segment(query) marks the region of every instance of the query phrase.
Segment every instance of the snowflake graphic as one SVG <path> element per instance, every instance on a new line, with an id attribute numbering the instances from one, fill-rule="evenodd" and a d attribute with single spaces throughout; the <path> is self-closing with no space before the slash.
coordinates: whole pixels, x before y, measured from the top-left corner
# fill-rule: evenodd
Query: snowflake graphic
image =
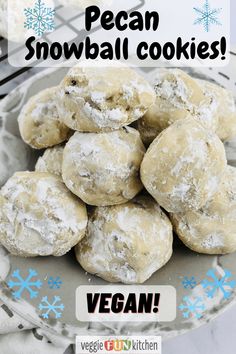
<path id="1" fill-rule="evenodd" d="M 184 297 L 183 298 L 183 303 L 180 304 L 178 308 L 182 311 L 182 314 L 183 318 L 188 318 L 191 316 L 193 316 L 198 319 L 202 317 L 202 313 L 205 309 L 205 306 L 201 297 L 191 298 L 187 296 L 186 296 Z"/>
<path id="2" fill-rule="evenodd" d="M 182 282 L 183 287 L 186 289 L 193 289 L 197 284 L 197 283 L 194 276 L 193 276 L 189 278 L 186 276 L 184 276 L 184 278 Z"/>
<path id="3" fill-rule="evenodd" d="M 50 313 L 54 313 L 56 319 L 61 318 L 62 312 L 64 310 L 64 306 L 62 302 L 61 304 L 61 298 L 58 296 L 54 296 L 52 303 L 50 303 L 47 296 L 43 297 L 39 306 L 40 311 L 46 311 L 42 313 L 42 316 L 44 319 L 48 319 Z"/>
<path id="4" fill-rule="evenodd" d="M 232 288 L 233 290 L 236 286 L 236 281 L 234 280 L 229 280 L 232 276 L 231 272 L 225 269 L 224 271 L 224 275 L 220 278 L 218 278 L 215 272 L 215 270 L 211 269 L 207 271 L 207 276 L 211 278 L 211 280 L 207 279 L 204 279 L 201 284 L 202 284 L 203 288 L 206 289 L 206 294 L 209 298 L 213 298 L 219 290 L 223 293 L 224 297 L 224 299 L 227 299 L 231 296 L 232 292 Z M 208 291 L 207 288 L 211 288 Z"/>
<path id="5" fill-rule="evenodd" d="M 203 25 L 204 28 L 206 32 L 209 32 L 210 30 L 210 26 L 213 25 L 218 25 L 220 26 L 221 24 L 218 18 L 218 14 L 222 11 L 222 8 L 213 8 L 213 9 L 210 7 L 209 0 L 205 0 L 205 2 L 202 8 L 198 8 L 194 7 L 197 17 L 194 23 L 196 25 Z"/>
<path id="6" fill-rule="evenodd" d="M 63 282 L 62 282 L 60 277 L 59 276 L 54 278 L 52 277 L 50 277 L 48 281 L 49 288 L 52 289 L 60 289 L 61 286 Z"/>
<path id="7" fill-rule="evenodd" d="M 54 20 L 55 10 L 51 8 L 47 8 L 44 3 L 40 0 L 36 0 L 35 7 L 33 8 L 28 8 L 24 9 L 24 11 L 26 18 L 24 25 L 25 28 L 34 30 L 36 35 L 40 37 L 46 32 L 50 32 L 54 30 L 55 29 L 55 25 Z"/>
<path id="8" fill-rule="evenodd" d="M 20 299 L 22 294 L 25 290 L 27 290 L 29 294 L 31 299 L 36 298 L 38 295 L 38 291 L 33 290 L 32 288 L 40 289 L 42 285 L 42 283 L 39 279 L 35 281 L 34 279 L 34 281 L 31 279 L 37 276 L 37 272 L 33 269 L 29 269 L 27 278 L 25 279 L 24 280 L 20 274 L 20 270 L 18 269 L 12 273 L 12 278 L 16 278 L 16 280 L 9 280 L 7 284 L 11 290 L 12 289 L 16 287 L 20 288 L 18 290 L 13 292 L 13 295 L 15 299 Z"/>

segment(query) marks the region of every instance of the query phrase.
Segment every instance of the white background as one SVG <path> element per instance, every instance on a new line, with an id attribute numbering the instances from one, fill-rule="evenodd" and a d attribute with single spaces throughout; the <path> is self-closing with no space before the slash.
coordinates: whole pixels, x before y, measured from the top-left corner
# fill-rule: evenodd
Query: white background
<path id="1" fill-rule="evenodd" d="M 143 30 L 143 32 L 128 30 L 121 32 L 114 28 L 108 32 L 102 29 L 94 33 L 90 32 L 89 35 L 92 41 L 100 45 L 109 38 L 109 42 L 114 45 L 116 37 L 122 38 L 129 37 L 129 60 L 126 64 L 133 64 L 137 66 L 157 66 L 157 61 L 150 58 L 145 60 L 139 60 L 136 54 L 137 47 L 140 42 L 145 41 L 150 45 L 154 42 L 159 42 L 162 46 L 167 42 L 171 42 L 175 44 L 178 37 L 182 37 L 183 43 L 190 42 L 192 37 L 194 37 L 196 46 L 202 41 L 206 41 L 210 44 L 215 41 L 218 41 L 222 36 L 226 37 L 228 43 L 230 29 L 229 25 L 230 19 L 230 15 L 229 6 L 230 0 L 211 0 L 211 8 L 221 8 L 221 12 L 217 16 L 222 24 L 219 26 L 213 25 L 207 33 L 202 24 L 194 25 L 194 21 L 199 17 L 193 9 L 196 7 L 202 9 L 204 2 L 203 0 L 182 0 L 178 1 L 168 0 L 150 0 L 145 3 L 140 11 L 144 17 L 145 11 L 158 10 L 160 17 L 159 27 L 157 31 L 149 31 Z M 186 59 L 183 55 L 180 61 L 174 58 L 167 63 L 177 66 L 212 66 L 225 66 L 228 60 L 222 61 L 220 56 L 214 60 L 208 59 L 201 60 L 196 57 L 196 59 Z M 29 62 L 25 60 L 25 56 L 28 54 L 28 50 L 24 44 L 23 49 L 14 56 L 9 56 L 9 61 L 12 66 L 19 67 L 23 67 L 34 63 L 35 57 Z M 110 8 L 115 14 L 121 10 L 127 10 L 138 3 L 134 0 L 120 0 L 114 2 Z M 50 40 L 53 36 L 53 42 L 57 41 L 62 45 L 68 41 L 69 22 L 66 30 L 61 33 L 56 30 L 47 35 Z M 8 28 L 10 37 L 15 37 L 16 28 L 24 28 L 25 17 L 23 11 L 25 7 L 21 7 L 19 10 L 18 27 L 10 26 Z M 59 62 L 48 59 L 36 64 L 43 67 L 55 66 Z M 16 6 L 14 0 L 8 0 L 9 16 L 9 23 L 11 23 L 11 14 L 10 10 Z M 33 34 L 31 29 L 22 36 L 22 42 L 20 46 Z M 77 24 L 77 28 L 84 29 L 84 19 L 82 16 Z M 63 63 L 59 61 L 62 66 L 72 67 L 71 62 L 67 60 Z M 9 42 L 9 51 L 15 48 L 15 44 Z M 99 20 L 93 24 L 92 29 L 101 24 Z M 77 35 L 73 39 L 75 43 L 79 43 Z M 49 7 L 50 0 L 44 0 Z M 105 61 L 106 64 L 112 65 L 112 62 Z M 80 62 L 85 58 L 83 53 Z M 101 8 L 101 14 L 106 7 Z M 165 61 L 162 56 L 159 61 Z M 63 20 L 67 20 L 62 13 Z M 25 0 L 22 0 L 23 5 Z"/>
<path id="2" fill-rule="evenodd" d="M 236 45 L 236 0 L 231 0 L 231 43 L 234 45 Z"/>
<path id="3" fill-rule="evenodd" d="M 176 317 L 176 291 L 174 287 L 166 285 L 160 286 L 146 286 L 139 285 L 121 286 L 115 285 L 96 286 L 93 285 L 89 286 L 78 286 L 76 293 L 76 316 L 79 321 L 98 322 L 136 322 L 139 315 L 139 321 L 151 322 L 160 321 L 172 322 Z M 125 313 L 123 312 L 115 314 L 111 312 L 109 313 L 99 313 L 99 308 L 100 300 L 98 302 L 94 313 L 88 313 L 87 293 L 95 294 L 96 293 L 102 294 L 107 293 L 115 294 L 122 293 L 125 299 L 124 303 L 125 303 L 130 293 L 135 293 L 137 297 L 136 299 L 138 304 L 139 294 L 144 293 L 153 293 L 151 294 L 159 293 L 160 295 L 158 310 L 158 313 L 151 312 L 150 314 L 146 313 L 139 314 L 135 313 Z M 111 299 L 107 301 L 109 302 L 108 309 L 111 305 Z"/>

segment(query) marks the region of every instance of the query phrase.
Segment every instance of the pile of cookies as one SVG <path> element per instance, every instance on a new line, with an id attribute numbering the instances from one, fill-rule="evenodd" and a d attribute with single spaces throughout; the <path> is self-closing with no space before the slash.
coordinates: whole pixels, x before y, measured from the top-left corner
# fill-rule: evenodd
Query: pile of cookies
<path id="1" fill-rule="evenodd" d="M 209 82 L 195 79 L 179 69 L 156 69 L 151 82 L 147 82 L 139 73 L 126 67 L 94 68 L 76 66 L 71 69 L 59 86 L 46 89 L 30 99 L 23 108 L 19 117 L 19 128 L 23 140 L 34 149 L 46 149 L 35 165 L 35 172 L 19 172 L 9 179 L 0 191 L 0 241 L 12 254 L 25 257 L 54 255 L 62 256 L 75 246 L 76 259 L 85 270 L 110 282 L 143 283 L 155 272 L 166 264 L 172 255 L 173 229 L 186 246 L 195 251 L 208 254 L 223 254 L 236 251 L 236 169 L 227 165 L 223 142 L 236 135 L 236 110 L 233 95 L 225 89 Z"/>

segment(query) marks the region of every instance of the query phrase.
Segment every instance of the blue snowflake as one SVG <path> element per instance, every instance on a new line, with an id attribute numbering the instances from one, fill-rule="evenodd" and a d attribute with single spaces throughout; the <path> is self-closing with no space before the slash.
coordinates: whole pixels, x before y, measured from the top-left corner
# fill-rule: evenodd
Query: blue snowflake
<path id="1" fill-rule="evenodd" d="M 221 25 L 221 24 L 218 18 L 218 14 L 222 11 L 222 8 L 213 8 L 213 9 L 210 7 L 209 0 L 205 0 L 205 2 L 202 8 L 198 8 L 194 7 L 194 9 L 198 17 L 196 19 L 194 23 L 196 25 L 203 25 L 204 28 L 206 32 L 209 32 L 210 30 L 210 26 L 213 25 Z"/>
<path id="2" fill-rule="evenodd" d="M 12 273 L 12 278 L 16 278 L 16 280 L 9 280 L 8 283 L 7 283 L 10 289 L 17 288 L 18 286 L 18 290 L 13 292 L 13 295 L 15 299 L 20 299 L 22 294 L 25 290 L 27 290 L 29 294 L 31 299 L 36 298 L 38 295 L 38 291 L 33 290 L 32 288 L 40 289 L 42 285 L 42 283 L 39 279 L 35 281 L 34 279 L 34 281 L 31 279 L 37 276 L 37 272 L 33 269 L 29 269 L 27 278 L 25 279 L 24 280 L 20 274 L 20 270 L 18 269 Z"/>
<path id="3" fill-rule="evenodd" d="M 64 310 L 64 306 L 62 302 L 61 304 L 61 298 L 58 296 L 54 296 L 53 302 L 51 304 L 49 301 L 47 296 L 43 297 L 39 306 L 40 311 L 46 311 L 42 313 L 42 316 L 44 319 L 48 319 L 50 313 L 54 313 L 56 319 L 61 318 L 62 312 Z"/>
<path id="4" fill-rule="evenodd" d="M 215 272 L 215 270 L 211 269 L 207 272 L 207 276 L 211 278 L 211 280 L 207 279 L 202 280 L 202 285 L 204 289 L 211 288 L 208 290 L 206 290 L 206 294 L 209 298 L 213 298 L 219 290 L 223 293 L 224 297 L 224 299 L 228 299 L 231 295 L 232 293 L 232 289 L 234 289 L 236 285 L 236 281 L 234 280 L 228 280 L 230 279 L 232 275 L 230 271 L 226 270 L 224 270 L 225 275 L 220 278 L 218 278 Z"/>
<path id="5" fill-rule="evenodd" d="M 193 289 L 197 284 L 197 283 L 194 276 L 188 278 L 187 276 L 184 276 L 184 278 L 182 282 L 182 286 L 183 285 L 185 289 Z"/>
<path id="6" fill-rule="evenodd" d="M 63 283 L 60 278 L 59 276 L 54 278 L 52 277 L 50 277 L 48 281 L 49 288 L 52 289 L 60 289 L 62 283 Z"/>
<path id="7" fill-rule="evenodd" d="M 191 298 L 187 296 L 186 296 L 184 297 L 183 298 L 183 303 L 180 304 L 178 308 L 182 311 L 182 314 L 183 318 L 188 318 L 191 316 L 193 316 L 198 319 L 202 317 L 202 313 L 205 309 L 205 306 L 201 297 Z"/>
<path id="8" fill-rule="evenodd" d="M 55 29 L 55 25 L 54 20 L 55 10 L 51 8 L 47 8 L 44 3 L 40 0 L 36 0 L 35 7 L 33 8 L 28 8 L 24 9 L 24 11 L 26 18 L 24 25 L 25 28 L 34 30 L 36 35 L 40 37 L 46 32 L 50 32 L 54 30 Z"/>

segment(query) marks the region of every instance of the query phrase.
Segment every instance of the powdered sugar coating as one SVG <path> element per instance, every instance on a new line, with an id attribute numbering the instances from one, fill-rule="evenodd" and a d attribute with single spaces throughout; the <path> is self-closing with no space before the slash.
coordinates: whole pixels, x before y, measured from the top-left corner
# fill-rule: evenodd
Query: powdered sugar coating
<path id="1" fill-rule="evenodd" d="M 161 68 L 156 70 L 153 74 L 151 82 L 156 92 L 156 100 L 155 104 L 151 106 L 143 118 L 138 121 L 138 129 L 145 144 L 149 144 L 165 129 L 176 121 L 187 117 L 191 115 L 205 127 L 210 130 L 216 131 L 218 122 L 218 117 L 216 113 L 217 106 L 215 97 L 204 90 L 200 84 L 186 73 L 178 69 L 165 69 Z"/>
<path id="2" fill-rule="evenodd" d="M 65 124 L 60 121 L 56 103 L 56 97 L 58 89 L 57 87 L 51 87 L 53 88 L 46 89 L 40 92 L 36 95 L 30 98 L 30 99 L 23 108 L 20 114 L 18 119 L 21 136 L 24 141 L 32 147 L 36 149 L 40 149 L 50 147 L 61 143 L 67 139 L 69 135 L 70 130 Z"/>
<path id="3" fill-rule="evenodd" d="M 162 132 L 153 142 L 150 146 L 145 156 L 141 165 L 141 178 L 144 185 L 149 192 L 157 201 L 160 205 L 168 211 L 176 213 L 191 210 L 196 210 L 202 207 L 216 192 L 220 183 L 227 164 L 224 147 L 221 141 L 215 134 L 204 129 L 201 124 L 191 117 L 178 121 Z"/>
<path id="4" fill-rule="evenodd" d="M 172 255 L 172 244 L 173 240 L 172 227 L 170 221 L 153 199 L 148 196 L 140 196 L 134 200 L 119 206 L 103 207 L 99 207 L 95 209 L 89 219 L 86 235 L 82 241 L 76 248 L 76 255 L 79 262 L 84 269 L 90 273 L 95 274 L 104 279 L 110 282 L 120 282 L 128 284 L 142 283 L 148 279 L 153 273 L 165 265 Z"/>
<path id="5" fill-rule="evenodd" d="M 60 178 L 48 173 L 28 172 L 19 172 L 9 179 L 5 186 L 1 189 L 0 198 L 0 241 L 7 250 L 12 254 L 25 257 L 54 255 L 55 256 L 61 256 L 65 254 L 84 237 L 87 220 L 87 214 L 85 204 L 70 193 L 62 182 Z"/>
<path id="6" fill-rule="evenodd" d="M 134 128 L 126 127 L 117 131 L 102 133 L 82 133 L 76 132 L 66 145 L 63 155 L 62 176 L 65 184 L 72 192 L 80 197 L 85 202 L 91 205 L 102 206 L 120 204 L 132 199 L 143 188 L 139 175 L 140 164 L 146 151 L 141 140 L 139 133 Z"/>
<path id="7" fill-rule="evenodd" d="M 232 139 L 236 136 L 236 109 L 235 100 L 232 92 L 219 86 L 213 83 L 203 80 L 198 80 L 199 83 L 203 88 L 209 95 L 213 96 L 216 103 L 216 113 L 218 116 L 218 125 L 216 131 L 217 135 L 224 141 Z"/>
<path id="8" fill-rule="evenodd" d="M 62 173 L 62 164 L 64 147 L 65 146 L 59 145 L 45 150 L 44 154 L 40 157 L 39 158 L 35 166 L 35 171 L 40 172 L 48 172 L 56 175 L 61 177 Z"/>
<path id="9" fill-rule="evenodd" d="M 62 82 L 60 88 L 58 95 L 58 108 L 61 119 L 71 129 L 83 132 L 90 132 L 109 131 L 119 129 L 124 126 L 128 125 L 142 117 L 150 106 L 154 103 L 155 97 L 154 91 L 148 83 L 141 76 L 131 69 L 122 67 L 89 67 L 91 68 L 76 66 L 70 70 L 68 74 Z"/>
<path id="10" fill-rule="evenodd" d="M 228 166 L 224 177 L 218 191 L 210 201 L 198 211 L 189 211 L 185 213 L 175 214 L 171 215 L 175 230 L 179 237 L 187 247 L 197 252 L 209 254 L 222 254 L 231 253 L 236 251 L 236 168 Z"/>

